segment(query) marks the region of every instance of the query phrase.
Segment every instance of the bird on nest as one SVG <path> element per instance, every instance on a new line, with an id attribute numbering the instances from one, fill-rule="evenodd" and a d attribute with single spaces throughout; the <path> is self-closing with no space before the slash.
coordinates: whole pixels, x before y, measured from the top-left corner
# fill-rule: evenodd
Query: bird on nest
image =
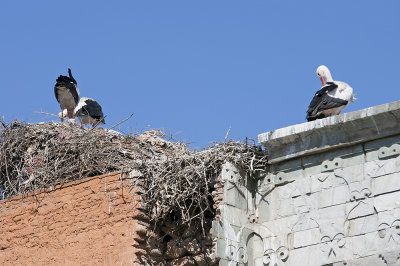
<path id="1" fill-rule="evenodd" d="M 76 80 L 73 78 L 70 67 L 68 71 L 69 76 L 65 76 L 61 75 L 57 78 L 56 83 L 54 89 L 55 96 L 60 105 L 62 113 L 65 108 L 69 118 L 72 119 L 74 118 L 74 110 L 78 103 L 80 98 L 80 94 Z M 60 121 L 63 121 L 64 116 L 62 116 Z"/>
<path id="2" fill-rule="evenodd" d="M 74 115 L 79 118 L 81 125 L 86 125 L 90 124 L 93 128 L 100 124 L 105 124 L 104 114 L 103 116 L 102 108 L 98 102 L 93 99 L 85 97 L 81 97 L 77 105 L 74 110 Z M 63 118 L 69 115 L 66 109 L 64 109 L 63 112 L 60 112 L 59 115 L 60 118 Z"/>
<path id="3" fill-rule="evenodd" d="M 356 100 L 353 93 L 353 89 L 347 83 L 340 81 L 334 81 L 329 70 L 326 66 L 322 65 L 317 68 L 316 74 L 320 77 L 322 84 L 321 89 L 316 92 L 314 97 L 309 105 L 307 112 L 307 120 L 312 121 L 317 119 L 321 119 L 329 116 L 336 115 L 340 114 L 343 109 L 350 103 Z"/>

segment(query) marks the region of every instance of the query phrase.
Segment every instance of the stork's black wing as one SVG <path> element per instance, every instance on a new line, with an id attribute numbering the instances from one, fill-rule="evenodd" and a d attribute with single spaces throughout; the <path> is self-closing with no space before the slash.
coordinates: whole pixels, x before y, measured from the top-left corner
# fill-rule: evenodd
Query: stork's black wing
<path id="1" fill-rule="evenodd" d="M 307 111 L 307 120 L 310 121 L 321 118 L 322 118 L 326 116 L 322 114 L 317 114 L 322 111 L 327 110 L 345 105 L 347 105 L 348 101 L 337 98 L 332 97 L 328 95 L 328 92 L 332 91 L 338 87 L 338 85 L 332 82 L 329 82 L 324 86 L 318 91 L 317 91 L 310 104 Z"/>
<path id="2" fill-rule="evenodd" d="M 81 108 L 77 111 L 77 115 L 79 114 L 88 115 L 93 118 L 97 120 L 105 122 L 104 121 L 104 119 L 102 109 L 100 105 L 94 100 L 90 99 L 85 100 L 85 102 L 86 104 Z"/>
<path id="3" fill-rule="evenodd" d="M 309 105 L 307 112 L 309 114 L 311 114 L 316 107 L 320 102 L 323 96 L 327 94 L 329 92 L 337 88 L 338 87 L 335 83 L 329 82 L 328 83 L 315 93 L 315 95 Z"/>
<path id="4" fill-rule="evenodd" d="M 54 89 L 55 96 L 58 102 L 59 100 L 59 90 L 62 88 L 68 89 L 71 93 L 73 97 L 76 104 L 79 102 L 79 93 L 76 80 L 72 77 L 71 71 L 72 70 L 68 69 L 69 75 L 70 77 L 65 76 L 61 75 L 57 78 L 56 83 Z"/>

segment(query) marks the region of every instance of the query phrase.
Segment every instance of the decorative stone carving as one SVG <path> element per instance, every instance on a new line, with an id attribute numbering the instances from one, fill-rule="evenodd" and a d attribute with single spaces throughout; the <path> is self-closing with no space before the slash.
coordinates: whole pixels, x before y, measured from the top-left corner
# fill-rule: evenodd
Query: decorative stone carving
<path id="1" fill-rule="evenodd" d="M 400 153 L 400 145 L 398 144 L 394 144 L 389 147 L 381 147 L 378 151 L 378 158 L 382 160 L 390 157 L 398 156 Z"/>
<path id="2" fill-rule="evenodd" d="M 289 180 L 287 174 L 283 172 L 278 172 L 274 177 L 274 181 L 275 185 L 280 185 L 288 182 Z"/>
<path id="3" fill-rule="evenodd" d="M 317 180 L 319 181 L 317 185 L 320 189 L 317 190 L 324 189 L 328 189 L 332 187 L 334 183 L 334 177 L 335 179 L 333 172 L 325 172 L 327 173 L 322 173 L 318 175 L 317 176 Z"/>
<path id="4" fill-rule="evenodd" d="M 387 223 L 381 223 L 378 227 L 378 231 L 379 237 L 384 239 L 385 243 L 387 243 L 388 244 L 392 239 L 395 243 L 400 244 L 400 219 L 398 220 L 394 220 L 391 224 Z"/>
<path id="5" fill-rule="evenodd" d="M 326 254 L 328 258 L 333 257 L 337 257 L 340 250 L 344 247 L 346 242 L 343 234 L 341 233 L 337 233 L 332 239 L 328 236 L 323 236 L 321 239 L 322 244 L 321 247 L 322 252 Z"/>
<path id="6" fill-rule="evenodd" d="M 375 210 L 373 204 L 372 194 L 370 188 L 370 179 L 362 182 L 357 182 L 349 184 L 350 194 L 350 202 L 346 204 L 346 209 L 347 219 L 353 219 L 373 214 L 375 213 Z"/>
<path id="7" fill-rule="evenodd" d="M 258 215 L 255 214 L 257 213 L 252 212 L 248 214 L 248 219 L 250 223 L 257 223 L 258 221 Z"/>
<path id="8" fill-rule="evenodd" d="M 369 200 L 363 200 L 359 201 L 351 202 L 346 205 L 346 210 L 347 218 L 348 220 L 355 219 L 359 217 L 363 217 L 365 216 L 374 214 L 375 212 L 374 208 L 372 204 L 372 199 L 367 199 Z"/>
<path id="9" fill-rule="evenodd" d="M 390 157 L 379 160 L 376 160 L 368 162 L 365 163 L 364 167 L 364 171 L 367 177 L 371 178 L 375 178 L 400 171 L 400 161 L 399 157 L 393 158 L 394 157 Z"/>
<path id="10" fill-rule="evenodd" d="M 350 193 L 350 201 L 362 200 L 368 198 L 370 198 L 372 193 L 371 192 L 369 188 L 364 188 L 360 190 L 352 190 Z"/>
<path id="11" fill-rule="evenodd" d="M 306 213 L 298 214 L 298 218 L 295 223 L 291 226 L 291 232 L 293 232 L 305 230 L 312 228 L 316 228 L 320 226 L 319 225 L 317 222 L 318 218 L 318 216 L 316 212 L 312 212 L 310 213 Z"/>
<path id="12" fill-rule="evenodd" d="M 229 162 L 225 162 L 225 163 L 222 168 L 222 180 L 225 181 L 229 181 L 235 183 L 241 182 L 242 180 L 242 178 L 240 174 L 240 171 L 236 166 Z"/>
<path id="13" fill-rule="evenodd" d="M 235 260 L 236 256 L 237 245 L 235 245 L 232 243 L 226 246 L 225 252 L 226 258 L 230 261 L 231 261 Z"/>
<path id="14" fill-rule="evenodd" d="M 399 265 L 396 263 L 400 257 L 399 258 L 399 253 L 398 251 L 394 251 L 392 252 L 388 252 L 381 254 L 378 255 L 378 257 L 382 259 L 384 263 L 386 263 L 388 265 Z"/>
<path id="15" fill-rule="evenodd" d="M 225 255 L 226 253 L 226 258 L 228 261 L 232 261 L 240 263 L 246 263 L 248 262 L 248 258 L 247 254 L 246 247 L 240 245 L 239 243 L 235 242 L 231 242 L 226 248 Z"/>
<path id="16" fill-rule="evenodd" d="M 273 191 L 275 187 L 275 185 L 273 181 L 273 177 L 271 175 L 267 175 L 260 183 L 260 184 L 256 192 L 255 203 L 256 208 L 272 190 Z"/>
<path id="17" fill-rule="evenodd" d="M 245 247 L 239 247 L 238 251 L 237 252 L 238 258 L 237 258 L 240 263 L 247 263 L 248 261 L 248 257 L 247 252 Z"/>
<path id="18" fill-rule="evenodd" d="M 336 180 L 339 184 L 343 184 L 348 185 L 355 182 L 362 182 L 364 179 L 364 165 L 362 164 L 358 164 L 356 165 L 352 165 L 347 167 L 335 169 L 334 172 L 336 179 Z"/>
<path id="19" fill-rule="evenodd" d="M 226 161 L 222 168 L 222 173 L 221 178 L 224 183 L 224 193 L 223 195 L 224 203 L 242 209 L 246 208 L 248 204 L 247 199 L 248 190 L 245 184 L 243 174 L 240 169 L 231 163 Z"/>
<path id="20" fill-rule="evenodd" d="M 267 249 L 264 253 L 263 259 L 263 263 L 266 265 L 273 266 L 280 266 L 285 265 L 285 263 L 288 259 L 289 255 L 289 251 L 287 247 L 283 246 L 282 246 L 275 250 L 273 249 Z"/>
<path id="21" fill-rule="evenodd" d="M 290 179 L 288 175 L 284 172 L 276 172 L 278 173 L 270 174 L 266 175 L 264 179 L 264 185 L 273 185 L 273 186 L 277 185 L 281 185 L 286 183 L 290 181 Z"/>
<path id="22" fill-rule="evenodd" d="M 341 168 L 343 164 L 343 159 L 339 157 L 337 157 L 331 160 L 327 160 L 322 162 L 321 167 L 321 172 L 324 172 L 333 171 L 334 169 Z"/>

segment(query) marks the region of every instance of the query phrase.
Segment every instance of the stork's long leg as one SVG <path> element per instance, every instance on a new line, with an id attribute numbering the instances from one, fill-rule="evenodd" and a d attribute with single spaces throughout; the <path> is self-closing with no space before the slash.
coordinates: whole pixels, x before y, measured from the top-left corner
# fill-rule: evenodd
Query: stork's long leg
<path id="1" fill-rule="evenodd" d="M 62 123 L 64 119 L 63 110 L 61 107 L 61 119 L 60 117 L 61 121 Z"/>
<path id="2" fill-rule="evenodd" d="M 67 111 L 69 119 L 74 119 L 74 113 L 73 109 L 71 110 L 67 109 Z"/>
<path id="3" fill-rule="evenodd" d="M 92 123 L 91 122 L 92 128 L 94 128 L 99 125 L 99 122 L 98 121 L 94 119 Z"/>
<path id="4" fill-rule="evenodd" d="M 82 121 L 83 120 L 79 119 L 79 125 L 82 130 L 84 127 L 82 123 Z M 78 122 L 76 122 L 76 120 L 77 116 L 76 115 L 74 119 L 76 123 L 78 126 Z"/>

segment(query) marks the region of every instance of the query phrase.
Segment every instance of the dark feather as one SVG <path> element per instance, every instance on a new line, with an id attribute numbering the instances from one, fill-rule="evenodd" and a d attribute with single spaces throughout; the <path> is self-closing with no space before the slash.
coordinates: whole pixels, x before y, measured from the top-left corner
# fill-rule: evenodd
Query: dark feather
<path id="1" fill-rule="evenodd" d="M 57 78 L 56 83 L 54 89 L 55 96 L 58 102 L 59 100 L 58 90 L 63 87 L 69 90 L 71 93 L 73 97 L 76 104 L 78 103 L 79 99 L 79 97 L 77 89 L 77 84 L 76 80 L 72 77 L 72 74 L 70 69 L 68 69 L 69 77 L 61 75 Z"/>
<path id="2" fill-rule="evenodd" d="M 323 86 L 320 90 L 316 92 L 308 108 L 307 113 L 307 120 L 310 121 L 318 119 L 323 118 L 326 116 L 322 114 L 317 115 L 319 112 L 339 107 L 345 105 L 347 105 L 348 101 L 336 98 L 334 98 L 328 95 L 328 92 L 330 92 L 334 90 L 338 87 L 338 85 L 332 82 L 328 82 L 325 86 Z"/>
<path id="3" fill-rule="evenodd" d="M 85 105 L 77 111 L 76 115 L 78 116 L 82 114 L 84 115 L 88 115 L 93 118 L 104 123 L 104 121 L 102 109 L 101 106 L 94 100 L 89 99 L 85 100 L 86 105 Z"/>

